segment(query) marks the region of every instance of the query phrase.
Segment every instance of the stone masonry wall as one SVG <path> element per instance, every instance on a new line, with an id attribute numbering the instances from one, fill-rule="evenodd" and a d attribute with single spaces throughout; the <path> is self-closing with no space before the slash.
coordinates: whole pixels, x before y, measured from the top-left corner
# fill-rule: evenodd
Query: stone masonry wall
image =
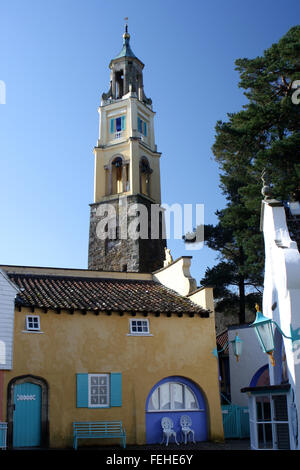
<path id="1" fill-rule="evenodd" d="M 152 272 L 162 267 L 165 255 L 164 250 L 166 242 L 163 238 L 151 239 L 151 201 L 141 195 L 134 195 L 136 196 L 118 197 L 114 198 L 107 201 L 91 204 L 90 222 L 89 245 L 88 268 L 92 270 L 109 271 L 146 272 Z M 134 239 L 128 236 L 125 239 L 126 230 L 138 215 L 128 216 L 128 208 L 133 204 L 141 204 L 147 209 L 148 215 L 148 239 L 142 239 L 140 238 Z M 98 223 L 109 215 L 104 211 L 105 207 L 104 204 L 110 204 L 114 209 L 116 216 L 117 230 L 112 232 L 108 238 L 102 239 L 98 236 L 100 224 Z M 124 203 L 126 198 L 127 210 L 120 209 L 120 204 Z M 103 215 L 99 216 L 101 209 Z M 116 235 L 116 239 L 112 237 Z"/>

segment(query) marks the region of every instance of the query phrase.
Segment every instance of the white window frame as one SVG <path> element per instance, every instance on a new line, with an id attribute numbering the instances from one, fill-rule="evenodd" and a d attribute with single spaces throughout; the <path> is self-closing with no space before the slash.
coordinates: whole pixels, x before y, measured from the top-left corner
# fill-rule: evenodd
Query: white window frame
<path id="1" fill-rule="evenodd" d="M 135 319 L 130 319 L 130 332 L 128 336 L 153 336 L 150 332 L 149 319 L 141 318 L 133 318 Z M 133 331 L 133 323 L 138 321 L 145 322 L 147 325 L 147 331 L 143 331 L 139 332 L 137 331 Z"/>
<path id="2" fill-rule="evenodd" d="M 272 393 L 256 394 L 251 395 L 249 402 L 249 416 L 250 428 L 251 448 L 254 450 L 278 450 L 278 444 L 276 438 L 276 424 L 287 424 L 289 429 L 290 449 L 292 451 L 293 441 L 293 436 L 291 431 L 290 408 L 290 399 L 288 394 L 282 393 L 286 397 L 287 403 L 287 407 L 288 419 L 284 421 L 275 420 L 275 414 L 273 398 L 275 396 L 281 395 L 282 394 L 277 392 Z M 268 424 L 271 425 L 272 433 L 272 447 L 259 447 L 260 441 L 259 443 L 258 425 L 264 425 Z M 258 419 L 257 412 L 257 408 L 256 406 L 257 400 L 262 398 L 269 398 L 271 416 L 270 420 L 266 421 Z"/>
<path id="3" fill-rule="evenodd" d="M 38 315 L 26 315 L 26 331 L 39 332 L 40 332 L 40 316 Z M 30 322 L 34 324 L 37 319 L 38 326 L 36 327 L 32 326 L 32 327 L 29 326 Z"/>
<path id="4" fill-rule="evenodd" d="M 204 409 L 200 409 L 198 400 L 194 392 L 189 386 L 184 383 L 180 382 L 170 381 L 171 382 L 166 382 L 160 385 L 154 390 L 153 390 L 152 394 L 157 391 L 158 391 L 159 399 L 159 408 L 156 410 L 152 410 L 148 408 L 147 412 L 154 413 L 167 413 L 172 412 L 170 413 L 179 412 L 194 412 L 205 411 Z M 194 398 L 197 406 L 196 408 L 179 408 L 171 407 L 174 403 L 172 387 L 170 385 L 175 384 L 183 386 L 183 395 L 184 405 L 186 404 L 185 395 L 185 389 L 187 388 Z M 170 409 L 164 409 L 160 408 L 160 387 L 168 383 L 169 387 Z"/>
<path id="5" fill-rule="evenodd" d="M 110 407 L 110 374 L 105 374 L 101 373 L 103 374 L 88 374 L 88 407 L 91 408 L 106 408 Z M 96 378 L 102 377 L 106 377 L 107 379 L 107 399 L 105 403 L 101 404 L 93 404 L 92 401 L 91 387 L 94 385 L 91 383 L 93 377 L 98 377 Z"/>

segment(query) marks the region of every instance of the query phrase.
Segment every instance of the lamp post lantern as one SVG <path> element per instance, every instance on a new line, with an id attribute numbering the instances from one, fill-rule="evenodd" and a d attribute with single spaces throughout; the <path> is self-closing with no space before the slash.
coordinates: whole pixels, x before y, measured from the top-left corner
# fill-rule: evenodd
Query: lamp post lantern
<path id="1" fill-rule="evenodd" d="M 255 321 L 249 326 L 254 327 L 260 345 L 264 353 L 267 353 L 270 357 L 273 366 L 275 365 L 274 354 L 274 337 L 272 325 L 272 320 L 263 315 L 260 311 L 257 303 L 255 307 L 257 312 Z"/>
<path id="2" fill-rule="evenodd" d="M 273 366 L 275 365 L 274 354 L 275 347 L 274 344 L 274 336 L 273 331 L 272 324 L 274 324 L 282 336 L 292 341 L 292 347 L 295 347 L 296 342 L 300 342 L 300 328 L 293 329 L 292 325 L 290 325 L 291 336 L 287 336 L 281 329 L 277 323 L 273 320 L 264 316 L 260 311 L 257 303 L 255 307 L 257 311 L 256 320 L 249 326 L 254 328 L 263 351 L 269 355 Z"/>
<path id="3" fill-rule="evenodd" d="M 242 353 L 242 346 L 243 340 L 240 339 L 238 335 L 238 333 L 236 333 L 236 336 L 234 340 L 230 341 L 230 344 L 231 342 L 233 348 L 233 352 L 236 358 L 237 362 L 239 361 L 239 358 Z"/>
<path id="4" fill-rule="evenodd" d="M 242 353 L 242 346 L 243 340 L 240 339 L 238 335 L 238 333 L 236 333 L 236 335 L 235 339 L 227 342 L 226 343 L 222 349 L 218 351 L 218 350 L 216 347 L 212 352 L 215 357 L 218 357 L 218 354 L 224 351 L 230 343 L 232 344 L 233 352 L 236 359 L 238 363 L 240 357 Z"/>

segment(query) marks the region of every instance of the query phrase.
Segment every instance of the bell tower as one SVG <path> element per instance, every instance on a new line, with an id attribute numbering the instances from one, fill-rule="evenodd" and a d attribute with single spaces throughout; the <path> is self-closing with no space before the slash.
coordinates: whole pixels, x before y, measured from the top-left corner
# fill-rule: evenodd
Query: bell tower
<path id="1" fill-rule="evenodd" d="M 154 113 L 151 99 L 147 98 L 144 92 L 143 77 L 144 64 L 136 57 L 131 48 L 126 17 L 126 21 L 122 51 L 108 64 L 111 72 L 109 92 L 102 94 L 101 104 L 98 110 L 100 118 L 99 125 L 99 137 L 94 152 L 95 157 L 94 180 L 94 201 L 91 205 L 88 267 L 93 270 L 110 271 L 151 272 L 163 266 L 165 242 L 163 235 L 163 215 L 160 209 L 161 199 L 160 176 L 160 154 L 157 150 L 154 134 Z M 153 237 L 153 224 L 157 228 Z"/>

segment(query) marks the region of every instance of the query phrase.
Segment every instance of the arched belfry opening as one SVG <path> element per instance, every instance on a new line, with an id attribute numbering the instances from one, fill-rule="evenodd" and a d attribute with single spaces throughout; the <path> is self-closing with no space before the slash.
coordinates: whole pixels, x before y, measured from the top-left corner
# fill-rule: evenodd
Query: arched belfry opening
<path id="1" fill-rule="evenodd" d="M 146 157 L 142 157 L 140 161 L 140 189 L 141 193 L 145 195 L 150 197 L 151 195 L 151 175 L 153 171 L 150 167 L 149 161 Z"/>
<path id="2" fill-rule="evenodd" d="M 127 192 L 129 191 L 129 162 L 125 160 L 122 155 L 118 155 L 113 157 L 110 163 L 105 167 L 106 173 L 106 196 L 115 195 Z"/>

